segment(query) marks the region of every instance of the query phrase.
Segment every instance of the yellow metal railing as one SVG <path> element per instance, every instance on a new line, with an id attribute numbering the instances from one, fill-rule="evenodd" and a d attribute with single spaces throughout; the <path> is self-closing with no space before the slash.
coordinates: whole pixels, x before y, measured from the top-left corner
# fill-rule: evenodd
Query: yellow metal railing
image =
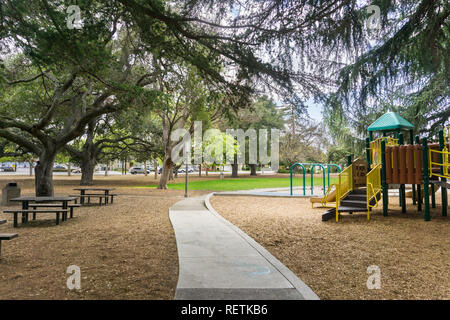
<path id="1" fill-rule="evenodd" d="M 370 208 L 377 207 L 378 205 L 378 200 L 377 196 L 381 191 L 381 165 L 377 165 L 366 175 L 367 197 L 367 220 L 370 220 Z M 372 205 L 369 203 L 373 200 L 371 199 L 375 199 L 375 203 L 376 204 Z"/>
<path id="2" fill-rule="evenodd" d="M 396 139 L 389 137 L 382 137 L 370 142 L 370 147 L 372 160 L 371 163 L 372 163 L 371 167 L 373 168 L 377 166 L 377 165 L 381 165 L 381 143 L 384 139 L 386 147 L 387 146 L 394 146 L 398 145 L 398 139 Z"/>
<path id="3" fill-rule="evenodd" d="M 450 161 L 450 151 L 448 148 L 450 140 L 450 127 L 446 127 L 444 130 L 444 146 L 443 150 L 437 150 L 429 149 L 429 167 L 430 177 L 434 176 L 443 178 L 450 179 L 449 173 Z M 443 174 L 439 173 L 434 173 L 432 169 L 433 165 L 443 169 Z M 439 162 L 432 162 L 433 154 L 438 154 Z"/>
<path id="4" fill-rule="evenodd" d="M 445 145 L 444 149 L 441 151 L 437 150 L 429 149 L 429 167 L 430 177 L 434 176 L 443 178 L 450 179 L 449 172 L 450 162 L 449 164 L 450 157 L 450 153 L 447 149 L 447 145 Z M 443 167 L 443 174 L 439 173 L 434 173 L 432 169 L 433 166 Z M 433 153 L 439 154 L 440 156 L 440 162 L 434 162 L 432 161 L 433 157 L 432 158 Z"/>
<path id="5" fill-rule="evenodd" d="M 336 222 L 338 222 L 339 216 L 338 208 L 339 208 L 341 200 L 349 193 L 353 190 L 353 178 L 352 173 L 353 167 L 354 166 L 350 165 L 341 172 L 338 176 L 338 182 L 336 185 Z"/>

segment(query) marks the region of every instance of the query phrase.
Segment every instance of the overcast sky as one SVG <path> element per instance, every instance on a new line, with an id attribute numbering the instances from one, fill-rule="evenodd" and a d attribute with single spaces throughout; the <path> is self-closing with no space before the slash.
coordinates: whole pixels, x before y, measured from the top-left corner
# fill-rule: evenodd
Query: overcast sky
<path id="1" fill-rule="evenodd" d="M 323 118 L 322 113 L 323 107 L 321 104 L 317 104 L 312 100 L 314 99 L 311 99 L 307 101 L 306 104 L 308 107 L 308 112 L 311 118 L 318 122 L 322 122 Z"/>

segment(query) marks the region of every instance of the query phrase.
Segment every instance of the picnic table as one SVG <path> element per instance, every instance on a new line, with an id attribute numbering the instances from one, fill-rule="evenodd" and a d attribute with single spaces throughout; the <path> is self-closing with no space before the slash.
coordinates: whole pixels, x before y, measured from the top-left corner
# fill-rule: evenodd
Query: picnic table
<path id="1" fill-rule="evenodd" d="M 95 198 L 95 197 L 99 198 L 99 204 L 101 207 L 102 203 L 102 199 L 104 199 L 105 203 L 105 205 L 109 203 L 109 198 L 112 205 L 114 201 L 114 196 L 118 196 L 115 194 L 109 193 L 114 190 L 116 189 L 114 188 L 110 188 L 88 187 L 81 187 L 79 188 L 75 188 L 72 190 L 80 191 L 80 195 L 76 196 L 80 198 L 80 204 L 83 204 L 82 205 L 86 203 L 85 199 L 87 198 L 87 203 L 90 203 L 90 199 L 91 197 Z M 87 190 L 90 193 L 86 193 Z"/>
<path id="2" fill-rule="evenodd" d="M 17 227 L 18 223 L 17 215 L 20 213 L 22 214 L 22 223 L 27 223 L 29 220 L 29 214 L 32 213 L 33 215 L 33 220 L 36 220 L 36 213 L 56 213 L 56 223 L 58 226 L 60 219 L 60 214 L 62 214 L 62 221 L 66 221 L 68 212 L 70 206 L 71 217 L 73 217 L 73 207 L 77 205 L 70 204 L 69 206 L 69 202 L 77 200 L 77 197 L 69 196 L 23 196 L 22 197 L 14 198 L 9 201 L 16 202 L 21 202 L 22 206 L 21 210 L 17 209 L 5 210 L 4 213 L 10 213 L 14 214 L 14 227 Z M 41 207 L 46 209 L 36 209 L 37 207 L 41 208 Z M 56 202 L 58 204 L 53 204 Z"/>

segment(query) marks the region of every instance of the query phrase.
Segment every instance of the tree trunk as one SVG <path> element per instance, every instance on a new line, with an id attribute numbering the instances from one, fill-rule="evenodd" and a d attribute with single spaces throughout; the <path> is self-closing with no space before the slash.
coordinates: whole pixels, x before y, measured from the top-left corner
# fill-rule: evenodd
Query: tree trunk
<path id="1" fill-rule="evenodd" d="M 199 177 L 201 177 L 202 173 L 202 166 L 200 163 L 199 168 Z"/>
<path id="2" fill-rule="evenodd" d="M 31 177 L 33 174 L 33 161 L 29 161 L 29 167 L 30 165 L 29 169 L 30 167 L 29 174 Z"/>
<path id="3" fill-rule="evenodd" d="M 52 150 L 46 150 L 40 155 L 39 160 L 35 168 L 35 192 L 36 196 L 54 196 L 53 177 L 52 178 L 54 162 L 56 155 L 56 151 Z"/>
<path id="4" fill-rule="evenodd" d="M 250 176 L 257 176 L 257 165 L 255 164 L 251 164 L 249 165 L 250 167 L 250 171 L 251 169 Z"/>
<path id="5" fill-rule="evenodd" d="M 238 178 L 238 166 L 237 159 L 237 155 L 235 152 L 234 157 L 234 162 L 235 163 L 231 164 L 232 170 L 232 176 L 230 177 L 234 178 Z"/>
<path id="6" fill-rule="evenodd" d="M 68 172 L 67 170 L 68 176 L 71 176 L 71 165 L 72 164 L 68 163 Z"/>
<path id="7" fill-rule="evenodd" d="M 94 143 L 94 133 L 95 123 L 90 123 L 88 128 L 86 141 L 83 146 L 81 164 L 81 168 L 82 174 L 81 178 L 80 185 L 87 185 L 85 186 L 93 185 L 93 177 L 96 163 L 97 149 L 96 145 Z"/>
<path id="8" fill-rule="evenodd" d="M 205 171 L 205 175 L 208 176 L 208 174 L 209 166 L 206 166 Z"/>
<path id="9" fill-rule="evenodd" d="M 93 185 L 93 178 L 95 167 L 95 158 L 91 157 L 90 154 L 89 155 L 83 156 L 83 158 L 81 164 L 81 168 L 82 174 L 81 178 L 80 185 L 87 185 L 85 186 Z"/>
<path id="10" fill-rule="evenodd" d="M 108 176 L 109 165 L 109 161 L 105 166 L 105 176 Z"/>
<path id="11" fill-rule="evenodd" d="M 158 161 L 156 160 L 154 160 L 154 169 L 155 171 L 154 176 L 155 180 L 157 180 L 158 170 Z"/>
<path id="12" fill-rule="evenodd" d="M 144 174 L 146 178 L 147 176 L 147 159 L 144 163 Z"/>
<path id="13" fill-rule="evenodd" d="M 162 171 L 161 174 L 158 186 L 158 189 L 167 189 L 167 184 L 170 178 L 171 172 L 173 175 L 173 163 L 170 157 L 166 154 L 164 158 Z"/>

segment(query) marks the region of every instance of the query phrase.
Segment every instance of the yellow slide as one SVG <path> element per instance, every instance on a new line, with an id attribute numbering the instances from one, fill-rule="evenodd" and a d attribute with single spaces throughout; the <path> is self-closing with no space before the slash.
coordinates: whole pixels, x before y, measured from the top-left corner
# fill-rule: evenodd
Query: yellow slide
<path id="1" fill-rule="evenodd" d="M 406 198 L 412 198 L 412 194 L 413 194 L 412 190 L 405 193 Z M 435 193 L 439 190 L 440 186 L 435 186 Z M 421 185 L 422 194 L 422 198 L 424 197 L 423 190 L 423 185 Z M 417 189 L 416 191 L 416 197 L 417 195 Z M 431 191 L 431 188 L 430 189 Z"/>
<path id="2" fill-rule="evenodd" d="M 329 192 L 323 197 L 311 197 L 310 200 L 311 203 L 313 208 L 314 208 L 314 203 L 318 203 L 322 204 L 322 207 L 326 207 L 326 205 L 327 203 L 336 202 L 336 189 L 332 190 L 334 191 Z"/>

